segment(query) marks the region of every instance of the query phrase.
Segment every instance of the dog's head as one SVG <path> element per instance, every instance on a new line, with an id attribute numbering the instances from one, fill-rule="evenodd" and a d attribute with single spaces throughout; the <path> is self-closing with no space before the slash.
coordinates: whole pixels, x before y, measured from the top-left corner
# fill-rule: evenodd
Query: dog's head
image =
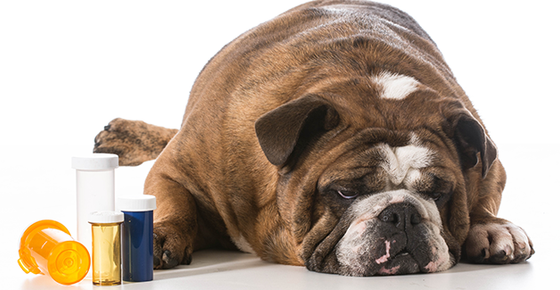
<path id="1" fill-rule="evenodd" d="M 278 201 L 281 216 L 292 228 L 296 241 L 301 247 L 300 254 L 308 269 L 321 272 L 358 276 L 435 272 L 448 269 L 459 260 L 461 246 L 469 229 L 467 171 L 477 171 L 479 178 L 483 178 L 496 157 L 496 149 L 481 125 L 456 98 L 447 98 L 407 77 L 385 74 L 393 78 L 393 82 L 381 84 L 360 88 L 357 82 L 338 91 L 308 94 L 289 102 L 262 116 L 256 123 L 256 134 L 267 159 L 279 168 Z M 397 99 L 382 95 L 387 93 L 396 94 Z M 389 86 L 397 84 L 401 87 L 400 92 Z"/>

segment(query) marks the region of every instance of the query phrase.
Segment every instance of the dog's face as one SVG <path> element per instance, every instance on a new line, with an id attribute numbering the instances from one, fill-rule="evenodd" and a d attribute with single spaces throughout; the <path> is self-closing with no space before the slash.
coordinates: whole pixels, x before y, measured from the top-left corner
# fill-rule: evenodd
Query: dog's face
<path id="1" fill-rule="evenodd" d="M 433 91 L 426 89 L 412 92 L 401 100 L 383 100 L 374 96 L 378 117 L 365 117 L 363 112 L 374 109 L 352 102 L 338 102 L 340 95 L 330 94 L 305 96 L 273 110 L 258 120 L 256 130 L 262 149 L 271 163 L 278 165 L 281 179 L 277 190 L 280 214 L 291 226 L 297 241 L 301 246 L 300 254 L 310 270 L 356 276 L 399 274 L 443 271 L 454 265 L 460 257 L 460 249 L 468 230 L 468 217 L 469 191 L 465 185 L 466 172 L 475 166 L 481 179 L 497 155 L 495 149 L 481 126 L 459 102 L 443 98 Z"/>
<path id="2" fill-rule="evenodd" d="M 426 272 L 433 272 L 445 270 L 454 265 L 458 253 L 450 250 L 448 244 L 456 244 L 443 223 L 441 213 L 452 197 L 457 186 L 457 176 L 461 172 L 446 151 L 439 150 L 437 140 L 421 140 L 415 132 L 399 133 L 379 130 L 366 130 L 367 134 L 377 136 L 368 142 L 357 141 L 362 145 L 345 153 L 327 167 L 318 180 L 317 189 L 318 202 L 322 204 L 340 220 L 324 241 L 320 243 L 312 255 L 308 266 L 317 270 L 357 276 Z M 328 237 L 333 237 L 334 244 Z"/>

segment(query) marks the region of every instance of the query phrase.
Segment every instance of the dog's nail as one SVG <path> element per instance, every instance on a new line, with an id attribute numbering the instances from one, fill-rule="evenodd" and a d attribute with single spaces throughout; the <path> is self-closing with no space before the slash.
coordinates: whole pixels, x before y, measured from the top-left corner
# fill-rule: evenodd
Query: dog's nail
<path id="1" fill-rule="evenodd" d="M 171 255 L 171 252 L 169 250 L 165 250 L 163 254 L 163 257 L 161 257 L 165 260 L 169 259 Z"/>
<path id="2" fill-rule="evenodd" d="M 481 250 L 483 251 L 482 252 L 481 254 L 483 259 L 485 259 L 489 258 L 490 254 L 489 255 L 489 250 L 485 248 Z"/>
<path id="3" fill-rule="evenodd" d="M 161 258 L 154 255 L 153 260 L 153 265 L 154 269 L 157 269 L 161 267 Z"/>
<path id="4" fill-rule="evenodd" d="M 111 125 L 106 125 L 105 127 L 104 125 L 104 130 L 107 131 L 109 131 L 111 127 Z"/>
<path id="5" fill-rule="evenodd" d="M 189 265 L 191 264 L 192 260 L 192 255 L 187 255 L 184 259 L 184 264 Z"/>
<path id="6" fill-rule="evenodd" d="M 165 250 L 163 254 L 162 259 L 164 263 L 163 264 L 163 268 L 170 269 L 168 268 L 172 268 L 178 265 L 179 264 L 177 260 L 172 257 L 172 253 L 168 250 Z"/>

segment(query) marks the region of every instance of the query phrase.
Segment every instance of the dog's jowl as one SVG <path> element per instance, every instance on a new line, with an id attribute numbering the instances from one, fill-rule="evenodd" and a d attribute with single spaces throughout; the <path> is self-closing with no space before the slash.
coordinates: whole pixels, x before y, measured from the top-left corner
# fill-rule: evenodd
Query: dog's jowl
<path id="1" fill-rule="evenodd" d="M 122 165 L 135 165 L 158 157 L 145 183 L 145 194 L 156 195 L 158 202 L 154 224 L 154 267 L 160 269 L 190 263 L 193 251 L 214 247 L 219 247 L 255 253 L 263 259 L 280 263 L 305 266 L 312 271 L 358 276 L 437 272 L 448 269 L 462 259 L 478 263 L 519 263 L 534 254 L 532 244 L 523 229 L 496 216 L 507 177 L 498 157 L 497 149 L 468 98 L 457 82 L 433 41 L 410 16 L 393 7 L 366 1 L 316 1 L 299 6 L 245 33 L 224 47 L 204 68 L 194 84 L 180 129 L 168 129 L 136 121 L 115 119 L 96 137 L 95 152 L 118 153 Z"/>

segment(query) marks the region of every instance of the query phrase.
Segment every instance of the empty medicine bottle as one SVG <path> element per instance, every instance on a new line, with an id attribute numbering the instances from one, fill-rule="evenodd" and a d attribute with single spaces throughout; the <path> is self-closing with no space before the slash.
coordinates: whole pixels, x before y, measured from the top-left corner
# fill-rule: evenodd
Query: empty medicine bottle
<path id="1" fill-rule="evenodd" d="M 90 257 L 86 247 L 72 238 L 67 228 L 59 222 L 52 220 L 43 220 L 35 223 L 28 227 L 22 236 L 20 245 L 19 254 L 20 258 L 18 261 L 20 266 L 25 273 L 44 274 L 48 275 L 55 281 L 64 285 L 70 285 L 79 282 L 85 277 L 89 270 L 90 266 Z"/>
<path id="2" fill-rule="evenodd" d="M 91 227 L 88 221 L 89 214 L 96 211 L 115 211 L 115 169 L 118 168 L 118 156 L 113 154 L 95 153 L 72 157 L 72 168 L 76 169 L 76 190 L 77 212 L 77 240 L 86 246 L 91 253 L 92 238 L 91 233 Z"/>
<path id="3" fill-rule="evenodd" d="M 140 282 L 153 280 L 153 212 L 156 208 L 156 200 L 155 196 L 147 195 L 141 195 L 135 197 L 119 198 L 117 202 L 117 206 L 124 214 L 123 232 L 122 236 L 123 264 L 123 280 L 130 282 Z"/>
<path id="4" fill-rule="evenodd" d="M 104 211 L 90 213 L 89 221 L 92 229 L 92 281 L 94 285 L 104 286 L 121 285 L 121 225 L 123 221 L 123 216 L 122 212 Z"/>

